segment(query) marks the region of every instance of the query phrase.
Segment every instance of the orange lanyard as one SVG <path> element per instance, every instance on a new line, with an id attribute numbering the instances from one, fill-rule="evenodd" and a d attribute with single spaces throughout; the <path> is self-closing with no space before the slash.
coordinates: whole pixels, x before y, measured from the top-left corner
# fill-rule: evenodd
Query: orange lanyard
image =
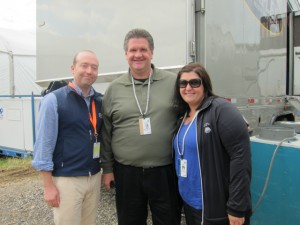
<path id="1" fill-rule="evenodd" d="M 96 109 L 95 102 L 94 100 L 91 102 L 92 106 L 91 104 L 92 108 L 92 116 L 90 112 L 89 113 L 89 118 L 92 125 L 94 129 L 94 134 L 96 138 L 98 136 L 97 129 L 97 122 Z M 76 93 L 78 93 L 73 83 L 71 82 L 68 83 L 68 84 L 71 88 L 75 90 Z"/>
<path id="2" fill-rule="evenodd" d="M 97 135 L 98 137 L 96 126 L 97 128 L 97 124 L 96 109 L 95 102 L 93 99 L 92 104 L 92 116 L 90 112 L 89 111 L 89 115 L 90 121 L 94 129 L 94 134 L 97 139 Z"/>

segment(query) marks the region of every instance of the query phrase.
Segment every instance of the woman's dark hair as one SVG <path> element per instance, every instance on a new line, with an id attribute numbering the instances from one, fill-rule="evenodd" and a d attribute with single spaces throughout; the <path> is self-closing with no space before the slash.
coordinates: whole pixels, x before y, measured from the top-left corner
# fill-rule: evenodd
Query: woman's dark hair
<path id="1" fill-rule="evenodd" d="M 210 78 L 206 70 L 201 64 L 197 63 L 191 63 L 186 65 L 178 72 L 177 76 L 174 91 L 175 89 L 174 96 L 174 106 L 177 111 L 179 115 L 183 115 L 186 111 L 188 116 L 189 115 L 190 109 L 188 105 L 182 98 L 180 94 L 179 80 L 180 80 L 182 74 L 184 73 L 195 72 L 199 77 L 202 81 L 202 83 L 204 90 L 204 98 L 202 102 L 198 105 L 197 109 L 199 109 L 206 98 L 212 96 L 217 96 L 213 93 L 212 88 L 212 86 Z"/>

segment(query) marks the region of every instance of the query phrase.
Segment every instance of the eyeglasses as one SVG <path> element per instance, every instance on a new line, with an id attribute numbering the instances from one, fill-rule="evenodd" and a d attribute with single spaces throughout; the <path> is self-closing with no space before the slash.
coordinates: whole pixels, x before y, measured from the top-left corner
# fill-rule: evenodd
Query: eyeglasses
<path id="1" fill-rule="evenodd" d="M 202 82 L 202 80 L 200 79 L 193 79 L 189 80 L 179 80 L 179 87 L 182 88 L 186 88 L 189 83 L 190 87 L 195 88 L 197 88 L 201 86 Z"/>

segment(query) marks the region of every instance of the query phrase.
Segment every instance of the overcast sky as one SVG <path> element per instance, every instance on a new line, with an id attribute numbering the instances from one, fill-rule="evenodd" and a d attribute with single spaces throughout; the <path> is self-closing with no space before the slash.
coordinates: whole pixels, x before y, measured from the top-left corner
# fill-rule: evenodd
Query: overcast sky
<path id="1" fill-rule="evenodd" d="M 36 8 L 35 4 L 36 0 L 0 0 L 0 28 L 9 28 L 14 30 L 31 29 L 35 29 L 36 23 Z"/>

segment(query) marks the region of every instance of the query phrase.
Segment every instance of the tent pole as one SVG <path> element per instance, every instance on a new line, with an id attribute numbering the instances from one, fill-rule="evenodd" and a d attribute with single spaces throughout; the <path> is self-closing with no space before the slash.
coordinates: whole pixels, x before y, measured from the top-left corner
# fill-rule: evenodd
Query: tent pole
<path id="1" fill-rule="evenodd" d="M 10 51 L 8 52 L 9 56 L 10 66 L 9 72 L 10 80 L 10 95 L 14 96 L 15 95 L 14 74 L 14 60 L 12 51 Z"/>

